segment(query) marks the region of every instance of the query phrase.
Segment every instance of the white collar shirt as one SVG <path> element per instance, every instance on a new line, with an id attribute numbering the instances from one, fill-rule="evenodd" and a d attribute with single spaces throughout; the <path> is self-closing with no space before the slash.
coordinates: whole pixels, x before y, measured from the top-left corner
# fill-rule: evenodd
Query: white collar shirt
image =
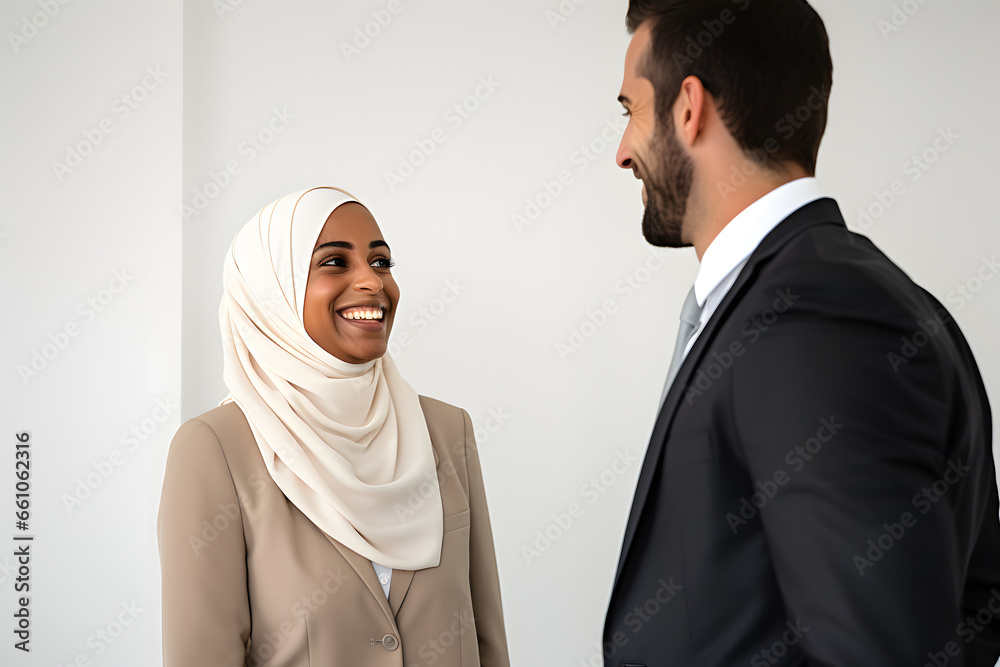
<path id="1" fill-rule="evenodd" d="M 698 336 L 736 280 L 751 255 L 765 237 L 782 221 L 801 207 L 826 196 L 814 177 L 803 177 L 784 184 L 764 195 L 741 212 L 727 224 L 710 244 L 703 255 L 694 284 L 695 297 L 701 309 L 698 325 L 685 347 L 684 356 L 689 352 Z"/>

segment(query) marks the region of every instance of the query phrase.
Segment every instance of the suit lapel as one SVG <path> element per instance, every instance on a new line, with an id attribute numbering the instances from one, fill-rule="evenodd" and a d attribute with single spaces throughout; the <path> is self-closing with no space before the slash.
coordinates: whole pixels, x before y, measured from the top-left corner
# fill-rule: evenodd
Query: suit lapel
<path id="1" fill-rule="evenodd" d="M 408 592 L 416 571 L 411 570 L 393 569 L 388 603 L 393 614 L 397 613 Z M 436 469 L 440 476 L 440 457 L 437 450 L 439 444 L 432 433 L 432 451 Z M 419 396 L 420 404 L 428 423 L 432 422 L 432 416 L 428 411 L 428 407 L 424 396 Z M 444 493 L 444 487 L 441 492 Z"/>
<path id="2" fill-rule="evenodd" d="M 414 571 L 410 570 L 399 570 L 393 569 L 389 598 L 389 604 L 394 615 L 398 612 L 400 607 L 408 591 L 414 575 Z"/>
<path id="3" fill-rule="evenodd" d="M 389 604 L 370 560 L 358 554 L 340 543 L 324 532 L 326 536 L 357 573 L 382 609 L 395 631 L 395 615 Z M 395 588 L 396 569 L 393 573 L 393 588 Z"/>
<path id="4" fill-rule="evenodd" d="M 753 281 L 759 269 L 793 236 L 814 225 L 832 222 L 844 225 L 844 220 L 835 201 L 827 197 L 806 205 L 794 212 L 775 227 L 761 242 L 751 255 L 735 282 L 717 308 L 696 340 L 681 366 L 657 416 L 637 482 L 614 582 L 617 585 L 647 497 L 664 449 L 667 435 L 683 395 L 682 388 L 688 385 L 691 378 L 722 323 L 728 318 L 729 312 Z"/>
<path id="5" fill-rule="evenodd" d="M 343 545 L 326 533 L 321 531 L 336 548 L 357 573 L 367 587 L 382 609 L 398 636 L 398 630 L 396 626 L 395 616 L 407 594 L 414 576 L 414 570 L 393 569 L 388 601 L 377 577 L 371 561 Z M 432 451 L 436 467 L 440 466 L 440 459 L 435 442 L 432 435 Z M 420 396 L 420 403 L 426 419 L 430 419 L 424 397 Z"/>
<path id="6" fill-rule="evenodd" d="M 395 630 L 396 626 L 395 617 L 410 587 L 414 574 L 412 570 L 393 569 L 388 601 L 377 577 L 371 561 L 343 545 L 324 532 L 325 535 L 358 574 L 380 606 Z M 439 457 L 436 446 L 432 448 L 436 468 L 439 464 Z M 425 418 L 429 418 L 426 405 L 423 401 L 424 396 L 420 396 L 422 408 L 425 414 Z"/>

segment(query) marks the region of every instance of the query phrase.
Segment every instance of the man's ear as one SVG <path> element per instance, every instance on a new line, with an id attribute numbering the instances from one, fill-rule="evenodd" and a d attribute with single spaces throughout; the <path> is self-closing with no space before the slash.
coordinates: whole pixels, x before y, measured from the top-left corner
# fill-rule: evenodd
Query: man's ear
<path id="1" fill-rule="evenodd" d="M 683 79 L 673 110 L 675 127 L 682 145 L 692 146 L 704 127 L 706 104 L 710 103 L 710 95 L 698 77 L 691 75 Z"/>

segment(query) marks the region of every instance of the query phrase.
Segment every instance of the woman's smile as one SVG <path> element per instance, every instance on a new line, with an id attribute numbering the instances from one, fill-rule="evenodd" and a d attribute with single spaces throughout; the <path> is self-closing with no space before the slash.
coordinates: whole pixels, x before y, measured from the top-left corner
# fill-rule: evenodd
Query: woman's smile
<path id="1" fill-rule="evenodd" d="M 358 306 L 346 307 L 337 312 L 346 319 L 353 320 L 358 319 L 377 320 L 381 320 L 385 311 L 385 307 L 380 304 L 376 304 L 371 306 Z"/>
<path id="2" fill-rule="evenodd" d="M 343 319 L 365 331 L 379 332 L 383 330 L 384 326 L 383 320 L 388 309 L 379 304 L 372 306 L 354 306 L 341 309 L 336 314 Z"/>

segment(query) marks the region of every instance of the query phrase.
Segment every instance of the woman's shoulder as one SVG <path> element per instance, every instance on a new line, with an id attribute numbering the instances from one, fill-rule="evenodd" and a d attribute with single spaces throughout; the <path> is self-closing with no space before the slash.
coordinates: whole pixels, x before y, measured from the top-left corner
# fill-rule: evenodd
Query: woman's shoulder
<path id="1" fill-rule="evenodd" d="M 419 399 L 428 427 L 432 428 L 432 423 L 435 427 L 463 431 L 471 421 L 467 412 L 461 407 L 433 398 L 423 395 L 419 395 Z"/>
<path id="2" fill-rule="evenodd" d="M 468 450 L 475 447 L 472 437 L 473 429 L 469 415 L 463 408 L 432 398 L 420 395 L 420 400 L 435 456 L 435 462 L 439 468 L 446 463 L 464 471 L 469 454 Z"/>
<path id="3" fill-rule="evenodd" d="M 230 401 L 206 411 L 188 420 L 188 422 L 199 421 L 207 425 L 220 436 L 231 431 L 249 430 L 249 426 L 243 412 L 235 402 Z"/>
<path id="4" fill-rule="evenodd" d="M 235 403 L 230 401 L 193 417 L 182 423 L 176 432 L 170 444 L 170 451 L 187 450 L 208 447 L 222 449 L 228 458 L 241 448 L 241 444 L 248 438 L 253 439 L 252 432 L 242 411 Z"/>
<path id="5" fill-rule="evenodd" d="M 464 411 L 460 407 L 432 397 L 427 396 L 422 394 L 418 394 L 419 400 L 426 413 L 429 410 L 438 410 L 446 412 Z"/>

